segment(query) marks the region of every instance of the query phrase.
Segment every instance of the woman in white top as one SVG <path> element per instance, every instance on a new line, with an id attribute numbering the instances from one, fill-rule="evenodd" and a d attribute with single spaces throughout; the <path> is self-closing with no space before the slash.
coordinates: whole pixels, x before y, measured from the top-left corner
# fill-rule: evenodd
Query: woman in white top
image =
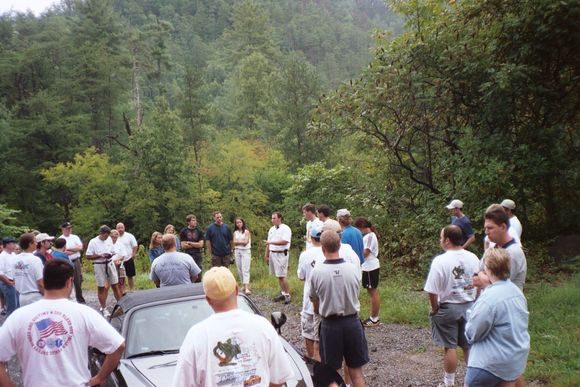
<path id="1" fill-rule="evenodd" d="M 369 318 L 363 321 L 363 325 L 369 327 L 378 325 L 380 320 L 379 316 L 380 304 L 380 296 L 377 289 L 379 284 L 380 264 L 378 257 L 378 242 L 373 225 L 365 217 L 360 217 L 355 220 L 354 225 L 363 233 L 363 242 L 365 262 L 361 265 L 362 273 L 362 286 L 368 290 L 371 303 L 371 314 Z"/>
<path id="2" fill-rule="evenodd" d="M 244 287 L 244 293 L 247 295 L 252 294 L 249 288 L 250 276 L 251 248 L 250 232 L 246 227 L 244 219 L 240 217 L 235 219 L 235 229 L 233 239 L 235 250 L 235 261 L 240 279 L 241 279 Z"/>

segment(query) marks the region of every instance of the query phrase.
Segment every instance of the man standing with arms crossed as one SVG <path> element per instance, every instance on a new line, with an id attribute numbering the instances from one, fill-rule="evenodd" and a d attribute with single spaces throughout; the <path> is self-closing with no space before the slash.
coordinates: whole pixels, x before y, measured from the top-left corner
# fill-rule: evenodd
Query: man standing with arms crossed
<path id="1" fill-rule="evenodd" d="M 202 251 L 204 244 L 204 233 L 198 227 L 196 216 L 192 214 L 186 216 L 187 226 L 182 229 L 179 234 L 181 246 L 181 250 L 185 253 L 190 255 L 198 266 L 200 270 L 203 270 L 202 263 L 203 265 L 203 258 Z M 197 278 L 196 282 L 201 282 L 201 274 Z"/>
<path id="2" fill-rule="evenodd" d="M 214 222 L 207 228 L 205 238 L 211 258 L 212 267 L 219 266 L 229 266 L 231 262 L 231 252 L 233 248 L 233 234 L 227 225 L 223 223 L 223 216 L 218 210 L 213 213 Z"/>
<path id="3" fill-rule="evenodd" d="M 362 367 L 369 362 L 367 343 L 362 324 L 359 319 L 360 304 L 358 298 L 360 284 L 359 275 L 355 267 L 340 257 L 339 252 L 341 244 L 338 233 L 331 231 L 323 231 L 320 240 L 325 260 L 319 264 L 316 264 L 311 274 L 310 298 L 314 306 L 314 311 L 322 317 L 320 328 L 320 354 L 322 363 L 336 370 L 340 370 L 344 358 L 353 386 L 358 387 L 364 386 L 365 382 Z"/>
<path id="4" fill-rule="evenodd" d="M 131 251 L 131 254 L 125 258 L 123 264 L 128 282 L 129 286 L 129 292 L 134 292 L 134 276 L 136 275 L 136 271 L 134 259 L 136 255 L 138 248 L 138 244 L 134 235 L 130 233 L 125 231 L 125 226 L 123 223 L 117 223 L 116 228 L 119 234 L 119 241 L 125 245 L 127 251 Z M 124 293 L 124 283 L 122 288 L 120 293 Z"/>
<path id="5" fill-rule="evenodd" d="M 271 221 L 273 225 L 268 232 L 268 237 L 266 241 L 265 260 L 269 266 L 270 274 L 275 275 L 278 279 L 279 285 L 282 293 L 273 299 L 277 302 L 282 301 L 286 304 L 290 304 L 291 300 L 289 285 L 287 278 L 288 265 L 292 232 L 288 226 L 282 223 L 283 218 L 280 212 L 274 212 L 271 217 Z"/>
<path id="6" fill-rule="evenodd" d="M 8 318 L 0 329 L 0 386 L 10 386 L 11 382 L 6 370 L 6 364 L 12 356 L 17 355 L 21 364 L 24 386 L 54 385 L 59 386 L 88 386 L 103 385 L 107 377 L 116 367 L 125 347 L 123 337 L 95 311 L 90 307 L 69 301 L 72 288 L 73 267 L 69 263 L 62 260 L 48 261 L 44 269 L 45 292 L 44 298 L 30 305 L 20 308 Z M 88 346 L 94 347 L 107 354 L 101 370 L 92 379 L 88 367 Z"/>
<path id="7" fill-rule="evenodd" d="M 72 233 L 72 224 L 67 221 L 61 225 L 62 235 L 58 238 L 64 238 L 66 241 L 66 248 L 65 252 L 68 256 L 74 267 L 74 277 L 73 277 L 75 297 L 77 302 L 82 304 L 86 303 L 82 293 L 82 262 L 81 253 L 83 249 L 83 244 L 80 238 L 76 235 Z"/>
<path id="8" fill-rule="evenodd" d="M 459 346 L 463 348 L 463 353 L 466 364 L 468 359 L 469 344 L 464 334 L 467 310 L 472 306 L 476 296 L 476 290 L 473 285 L 473 275 L 478 271 L 479 261 L 476 255 L 462 248 L 463 238 L 461 229 L 453 224 L 443 228 L 440 233 L 440 246 L 446 252 L 434 258 L 424 288 L 428 294 L 431 307 L 430 315 L 433 343 L 444 347 L 444 386 L 451 386 L 455 385 L 455 374 L 457 366 L 457 357 L 456 348 Z"/>

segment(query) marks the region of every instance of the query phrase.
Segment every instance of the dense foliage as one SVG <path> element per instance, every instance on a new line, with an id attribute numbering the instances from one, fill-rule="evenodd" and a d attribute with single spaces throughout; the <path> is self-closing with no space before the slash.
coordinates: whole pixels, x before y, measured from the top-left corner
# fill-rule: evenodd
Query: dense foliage
<path id="1" fill-rule="evenodd" d="M 580 98 L 577 48 L 580 44 L 579 1 L 525 0 L 390 0 L 389 7 L 377 0 L 165 0 L 68 0 L 42 16 L 14 14 L 0 16 L 0 165 L 3 183 L 0 187 L 0 216 L 15 217 L 0 224 L 25 225 L 53 232 L 63 219 L 71 219 L 85 237 L 93 234 L 99 224 L 123 220 L 142 241 L 169 222 L 181 226 L 186 213 L 195 212 L 205 226 L 213 209 L 221 209 L 228 223 L 241 214 L 260 241 L 269 225 L 269 212 L 281 209 L 300 240 L 300 208 L 305 202 L 350 208 L 355 215 L 368 215 L 379 229 L 385 259 L 422 272 L 437 249 L 437 230 L 449 219 L 443 205 L 454 197 L 466 202 L 465 210 L 481 236 L 482 212 L 487 205 L 507 197 L 516 201 L 524 229 L 524 241 L 578 231 L 580 171 L 578 125 Z"/>

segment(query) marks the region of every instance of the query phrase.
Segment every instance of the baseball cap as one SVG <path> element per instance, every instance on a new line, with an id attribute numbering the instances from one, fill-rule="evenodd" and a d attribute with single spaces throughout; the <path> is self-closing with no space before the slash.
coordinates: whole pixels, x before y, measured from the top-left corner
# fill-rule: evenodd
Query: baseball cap
<path id="1" fill-rule="evenodd" d="M 71 223 L 67 221 L 68 222 L 64 222 L 61 227 L 62 228 L 72 228 L 72 224 Z"/>
<path id="2" fill-rule="evenodd" d="M 342 229 L 340 225 L 337 221 L 332 219 L 327 219 L 322 226 L 321 232 L 328 231 L 333 231 L 338 233 L 342 232 Z"/>
<path id="3" fill-rule="evenodd" d="M 202 281 L 205 294 L 208 298 L 215 300 L 222 300 L 233 294 L 237 286 L 236 280 L 230 270 L 225 267 L 213 267 L 203 275 L 203 279 Z"/>
<path id="4" fill-rule="evenodd" d="M 17 243 L 17 240 L 15 238 L 11 237 L 4 237 L 2 240 L 2 244 L 5 246 L 10 243 Z"/>
<path id="5" fill-rule="evenodd" d="M 46 240 L 53 240 L 54 238 L 55 237 L 50 236 L 46 233 L 39 233 L 35 238 L 36 243 L 38 243 L 42 242 Z"/>
<path id="6" fill-rule="evenodd" d="M 453 199 L 446 207 L 448 209 L 452 209 L 456 208 L 460 209 L 463 208 L 463 204 L 464 205 L 462 201 L 457 199 Z"/>
<path id="7" fill-rule="evenodd" d="M 319 239 L 322 233 L 322 225 L 320 224 L 313 224 L 310 230 L 310 235 L 312 238 Z"/>
<path id="8" fill-rule="evenodd" d="M 351 216 L 350 212 L 346 209 L 339 209 L 337 212 L 337 218 L 340 217 L 347 216 Z"/>
<path id="9" fill-rule="evenodd" d="M 516 205 L 514 201 L 510 199 L 505 199 L 501 202 L 501 206 L 505 208 L 507 208 L 513 210 L 516 208 Z"/>

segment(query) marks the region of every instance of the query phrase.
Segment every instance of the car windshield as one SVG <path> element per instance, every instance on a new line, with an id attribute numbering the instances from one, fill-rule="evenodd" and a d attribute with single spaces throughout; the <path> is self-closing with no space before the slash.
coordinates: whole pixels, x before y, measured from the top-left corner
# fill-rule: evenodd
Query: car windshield
<path id="1" fill-rule="evenodd" d="M 205 319 L 214 312 L 204 298 L 196 298 L 198 299 L 178 300 L 166 303 L 142 307 L 132 313 L 128 322 L 125 354 L 126 358 L 149 354 L 159 354 L 177 352 L 191 326 Z M 245 298 L 239 296 L 238 301 L 238 307 L 251 313 L 255 312 Z"/>

